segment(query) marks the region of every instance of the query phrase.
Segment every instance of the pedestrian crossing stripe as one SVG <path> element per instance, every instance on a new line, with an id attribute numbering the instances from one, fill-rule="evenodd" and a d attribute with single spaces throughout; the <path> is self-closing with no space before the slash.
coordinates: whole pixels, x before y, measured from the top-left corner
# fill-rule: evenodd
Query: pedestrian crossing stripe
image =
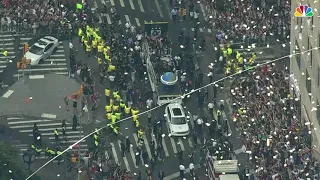
<path id="1" fill-rule="evenodd" d="M 132 10 L 136 10 L 136 5 L 138 5 L 139 9 L 141 12 L 145 12 L 143 5 L 141 0 L 136 1 L 132 0 L 127 1 L 127 0 L 126 1 L 122 0 L 114 1 L 116 0 L 109 0 L 111 1 L 105 0 L 99 0 L 101 1 L 97 1 L 101 3 L 101 5 L 106 5 L 111 8 L 111 7 L 115 7 L 117 5 L 121 6 L 122 8 L 126 8 L 127 3 L 129 3 L 129 5 Z M 108 4 L 109 4 L 111 5 L 108 6 Z M 97 6 L 100 7 L 99 5 Z M 135 4 L 136 3 L 138 4 Z"/>
<path id="2" fill-rule="evenodd" d="M 0 43 L 0 54 L 1 52 L 0 59 L 0 72 L 1 74 L 10 62 L 10 60 L 12 61 L 16 56 L 15 47 L 15 43 L 16 41 L 14 36 L 14 32 L 5 32 L 0 35 L 0 41 L 2 41 L 2 43 Z M 4 56 L 3 53 L 5 51 L 7 51 L 7 56 Z"/>
<path id="3" fill-rule="evenodd" d="M 62 135 L 62 130 L 61 128 L 62 122 L 57 123 L 57 120 L 39 119 L 25 119 L 21 117 L 9 117 L 8 116 L 7 121 L 9 128 L 18 130 L 21 133 L 25 133 L 29 136 L 33 137 L 33 130 L 34 122 L 35 124 L 36 122 L 42 137 L 51 140 L 55 143 L 55 137 L 53 131 L 58 128 L 59 134 L 59 139 L 63 141 L 65 140 L 68 144 L 67 146 L 69 146 L 75 143 L 76 143 L 83 137 L 84 133 L 82 130 L 72 130 L 72 124 L 68 122 L 66 122 L 67 127 L 66 128 L 66 135 Z M 82 140 L 80 144 L 81 148 L 81 151 L 87 151 L 88 149 L 88 145 L 86 144 L 86 140 Z M 14 145 L 22 152 L 26 151 L 28 149 L 29 145 Z M 71 151 L 77 151 L 77 149 L 71 149 Z"/>

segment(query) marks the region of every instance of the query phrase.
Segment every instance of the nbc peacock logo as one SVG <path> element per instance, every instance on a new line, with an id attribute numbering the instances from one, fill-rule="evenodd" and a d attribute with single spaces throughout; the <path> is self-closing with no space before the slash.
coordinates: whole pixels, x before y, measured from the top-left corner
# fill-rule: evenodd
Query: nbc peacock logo
<path id="1" fill-rule="evenodd" d="M 297 6 L 295 13 L 293 14 L 297 17 L 312 17 L 313 15 L 313 13 L 312 8 L 307 5 L 302 6 L 302 5 L 298 7 Z"/>

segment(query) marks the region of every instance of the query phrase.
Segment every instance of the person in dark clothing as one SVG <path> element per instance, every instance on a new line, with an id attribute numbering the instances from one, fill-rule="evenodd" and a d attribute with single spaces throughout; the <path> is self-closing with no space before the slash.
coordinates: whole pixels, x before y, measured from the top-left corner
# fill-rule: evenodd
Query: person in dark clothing
<path id="1" fill-rule="evenodd" d="M 150 163 L 152 171 L 153 171 L 156 163 L 156 158 L 154 157 L 152 157 L 150 161 Z"/>
<path id="2" fill-rule="evenodd" d="M 75 114 L 73 117 L 73 121 L 72 130 L 76 130 L 78 122 L 77 116 Z"/>
<path id="3" fill-rule="evenodd" d="M 183 158 L 183 151 L 180 149 L 179 148 L 178 155 L 178 156 L 180 164 L 182 164 Z"/>
<path id="4" fill-rule="evenodd" d="M 156 153 L 158 157 L 159 160 L 162 160 L 162 150 L 163 152 L 162 144 L 158 143 L 157 149 L 157 153 Z"/>
<path id="5" fill-rule="evenodd" d="M 149 146 L 150 146 L 150 150 L 153 157 L 155 153 L 155 142 L 152 140 L 151 139 Z"/>
<path id="6" fill-rule="evenodd" d="M 145 149 L 142 153 L 142 157 L 145 165 L 148 164 L 148 154 Z"/>
<path id="7" fill-rule="evenodd" d="M 136 149 L 135 160 L 136 158 L 136 166 L 138 166 L 140 161 L 141 151 L 141 150 L 138 146 Z"/>
<path id="8" fill-rule="evenodd" d="M 125 155 L 126 147 L 124 143 L 122 141 L 120 144 L 121 154 L 122 152 L 122 157 L 126 156 Z"/>
<path id="9" fill-rule="evenodd" d="M 158 172 L 158 176 L 159 180 L 163 180 L 165 176 L 164 172 L 161 170 Z"/>
<path id="10" fill-rule="evenodd" d="M 127 136 L 125 140 L 125 148 L 128 153 L 130 152 L 130 148 L 131 144 L 129 137 Z"/>

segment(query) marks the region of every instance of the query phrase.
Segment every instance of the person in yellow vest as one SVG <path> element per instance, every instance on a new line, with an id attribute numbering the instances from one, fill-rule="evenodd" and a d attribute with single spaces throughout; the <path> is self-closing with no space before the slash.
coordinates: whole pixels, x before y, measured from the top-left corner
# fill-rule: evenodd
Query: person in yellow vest
<path id="1" fill-rule="evenodd" d="M 42 150 L 43 149 L 39 148 L 36 147 L 35 149 L 37 157 L 39 157 L 41 154 Z"/>
<path id="2" fill-rule="evenodd" d="M 141 127 L 138 131 L 138 138 L 140 142 L 138 143 L 143 143 L 143 136 L 144 132 L 142 128 Z"/>
<path id="3" fill-rule="evenodd" d="M 231 73 L 231 69 L 228 65 L 225 69 L 225 73 L 226 75 L 230 75 Z"/>
<path id="4" fill-rule="evenodd" d="M 88 56 L 89 58 L 92 50 L 92 46 L 89 44 L 87 44 L 86 47 L 86 51 L 88 54 Z"/>
<path id="5" fill-rule="evenodd" d="M 125 103 L 121 100 L 119 104 L 120 108 L 120 112 L 123 113 L 125 113 Z"/>
<path id="6" fill-rule="evenodd" d="M 221 116 L 221 111 L 218 109 L 216 113 L 218 115 L 216 116 Z"/>
<path id="7" fill-rule="evenodd" d="M 124 110 L 125 114 L 129 115 L 131 111 L 130 107 L 125 106 Z"/>
<path id="8" fill-rule="evenodd" d="M 112 119 L 112 113 L 110 112 L 111 113 L 107 113 L 106 116 L 107 116 L 107 120 L 111 121 Z"/>
<path id="9" fill-rule="evenodd" d="M 114 112 L 119 111 L 119 105 L 113 105 L 113 110 Z"/>
<path id="10" fill-rule="evenodd" d="M 229 48 L 228 46 L 227 51 L 228 56 L 231 56 L 232 52 L 233 52 L 230 46 Z"/>
<path id="11" fill-rule="evenodd" d="M 121 115 L 123 115 L 119 112 L 116 112 L 115 115 L 118 121 L 121 119 Z"/>
<path id="12" fill-rule="evenodd" d="M 132 108 L 131 111 L 131 115 L 133 116 L 138 114 L 139 112 L 140 111 L 135 108 Z"/>
<path id="13" fill-rule="evenodd" d="M 117 91 L 116 91 L 112 93 L 114 99 L 115 98 L 117 97 L 119 92 Z"/>
<path id="14" fill-rule="evenodd" d="M 236 59 L 238 59 L 242 56 L 241 55 L 237 50 L 236 55 Z"/>
<path id="15" fill-rule="evenodd" d="M 97 47 L 97 40 L 95 39 L 92 40 L 92 46 L 94 54 L 96 51 L 95 51 Z"/>
<path id="16" fill-rule="evenodd" d="M 102 65 L 102 60 L 99 56 L 97 59 L 99 67 L 100 66 Z"/>
<path id="17" fill-rule="evenodd" d="M 102 57 L 103 46 L 104 45 L 100 43 L 97 47 L 98 55 Z"/>
<path id="18" fill-rule="evenodd" d="M 117 102 L 120 102 L 121 100 L 120 94 L 119 96 L 118 94 L 115 98 Z"/>
<path id="19" fill-rule="evenodd" d="M 113 106 L 114 105 L 114 101 L 111 97 L 110 99 L 110 105 Z"/>
<path id="20" fill-rule="evenodd" d="M 111 123 L 114 124 L 116 123 L 117 117 L 115 114 L 112 114 L 112 116 Z"/>
<path id="21" fill-rule="evenodd" d="M 132 117 L 134 124 L 136 124 L 134 123 L 138 120 L 138 116 L 137 115 L 133 115 Z"/>
<path id="22" fill-rule="evenodd" d="M 106 113 L 108 113 L 112 112 L 112 107 L 110 105 L 106 105 L 105 107 Z"/>
<path id="23" fill-rule="evenodd" d="M 116 135 L 120 134 L 119 133 L 118 129 L 120 128 L 118 127 L 113 127 L 113 131 L 115 134 Z"/>
<path id="24" fill-rule="evenodd" d="M 136 119 L 135 123 L 135 127 L 138 128 L 140 127 L 140 124 L 139 119 Z"/>
<path id="25" fill-rule="evenodd" d="M 81 28 L 79 28 L 78 31 L 78 35 L 80 39 L 81 43 L 82 42 L 84 41 L 81 39 L 85 38 L 83 36 L 83 32 Z"/>
<path id="26" fill-rule="evenodd" d="M 111 93 L 109 89 L 105 89 L 106 103 L 108 104 L 110 101 L 110 93 Z"/>

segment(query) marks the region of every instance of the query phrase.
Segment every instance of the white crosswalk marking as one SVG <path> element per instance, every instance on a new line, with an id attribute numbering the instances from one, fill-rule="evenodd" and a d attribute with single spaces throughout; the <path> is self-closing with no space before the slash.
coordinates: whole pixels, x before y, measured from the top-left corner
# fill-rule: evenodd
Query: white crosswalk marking
<path id="1" fill-rule="evenodd" d="M 131 144 L 130 148 L 130 152 L 133 162 L 133 163 L 136 169 L 137 168 L 139 167 L 136 165 L 135 154 L 135 153 L 133 149 L 133 147 Z"/>
<path id="2" fill-rule="evenodd" d="M 139 140 L 136 133 L 133 133 L 134 141 L 135 139 L 136 146 L 139 146 Z M 140 155 L 141 163 L 144 164 L 144 163 L 141 153 Z"/>
<path id="3" fill-rule="evenodd" d="M 155 0 L 155 3 L 158 11 L 161 18 L 163 18 L 163 12 L 162 14 L 161 8 L 159 4 L 159 1 L 157 0 Z"/>
<path id="4" fill-rule="evenodd" d="M 193 31 L 195 31 L 195 29 L 193 28 L 190 29 Z"/>
<path id="5" fill-rule="evenodd" d="M 130 168 L 127 158 L 124 156 L 123 158 L 127 171 L 131 171 Z M 121 146 L 121 142 L 122 141 L 118 140 L 118 144 L 121 151 L 122 151 Z"/>
<path id="6" fill-rule="evenodd" d="M 178 144 L 180 145 L 180 149 L 183 151 L 185 151 L 185 149 L 181 138 L 178 138 Z"/>
<path id="7" fill-rule="evenodd" d="M 111 19 L 109 15 L 110 14 L 106 14 L 107 22 L 109 25 L 112 24 Z"/>
<path id="8" fill-rule="evenodd" d="M 162 138 L 162 144 L 166 157 L 169 157 L 169 154 L 165 140 L 165 138 Z"/>
<path id="9" fill-rule="evenodd" d="M 139 28 L 141 26 L 140 22 L 138 18 L 135 18 L 136 23 Z"/>
<path id="10" fill-rule="evenodd" d="M 125 5 L 123 0 L 120 0 L 120 3 L 121 7 L 125 7 Z"/>
<path id="11" fill-rule="evenodd" d="M 147 140 L 145 135 L 143 135 L 143 139 L 147 152 L 150 159 L 151 159 L 152 155 L 151 154 L 150 148 L 148 142 L 148 140 Z"/>
<path id="12" fill-rule="evenodd" d="M 63 146 L 69 146 L 77 142 L 82 136 L 83 138 L 83 131 L 77 130 L 72 130 L 72 126 L 73 125 L 68 122 L 66 122 L 66 135 L 64 135 L 63 136 L 61 127 L 62 123 L 57 120 L 39 119 L 27 119 L 20 117 L 8 117 L 7 120 L 9 128 L 15 129 L 21 133 L 24 133 L 29 136 L 33 136 L 33 128 L 35 123 L 36 123 L 38 127 L 41 134 L 42 139 L 46 140 L 50 140 L 51 142 L 55 142 L 55 136 L 53 132 L 56 128 L 58 130 L 59 134 L 59 139 L 60 143 L 63 143 Z M 31 145 L 17 144 L 18 145 L 13 145 L 22 152 L 26 151 L 29 147 Z M 87 143 L 86 145 L 86 140 L 83 140 L 80 144 L 80 148 L 81 152 L 84 152 L 88 150 Z M 38 159 L 44 159 L 45 157 L 41 155 Z M 77 151 L 77 149 L 71 149 L 71 151 Z"/>
<path id="13" fill-rule="evenodd" d="M 4 33 L 0 35 L 0 69 L 0 73 L 2 73 L 6 67 L 10 62 L 9 61 L 14 59 L 15 57 L 15 48 L 14 50 L 15 43 L 13 42 L 16 42 L 15 39 L 14 35 L 13 37 L 14 32 L 4 32 Z M 6 55 L 5 57 L 3 53 L 6 51 L 7 53 L 7 57 Z"/>
<path id="14" fill-rule="evenodd" d="M 138 4 L 141 11 L 141 12 L 145 12 L 144 9 L 143 5 L 142 4 L 141 0 L 138 0 Z"/>
<path id="15" fill-rule="evenodd" d="M 203 28 L 199 28 L 199 31 L 202 32 L 203 32 Z"/>
<path id="16" fill-rule="evenodd" d="M 125 17 L 126 22 L 130 23 L 131 25 L 130 19 L 128 15 L 124 15 Z"/>
<path id="17" fill-rule="evenodd" d="M 115 6 L 115 4 L 114 0 L 110 0 L 111 6 Z"/>
<path id="18" fill-rule="evenodd" d="M 113 157 L 115 161 L 115 162 L 119 163 L 119 160 L 117 155 L 117 151 L 116 151 L 114 143 L 110 143 L 112 149 Z"/>
<path id="19" fill-rule="evenodd" d="M 131 9 L 135 10 L 135 7 L 132 0 L 129 0 L 129 2 Z"/>

